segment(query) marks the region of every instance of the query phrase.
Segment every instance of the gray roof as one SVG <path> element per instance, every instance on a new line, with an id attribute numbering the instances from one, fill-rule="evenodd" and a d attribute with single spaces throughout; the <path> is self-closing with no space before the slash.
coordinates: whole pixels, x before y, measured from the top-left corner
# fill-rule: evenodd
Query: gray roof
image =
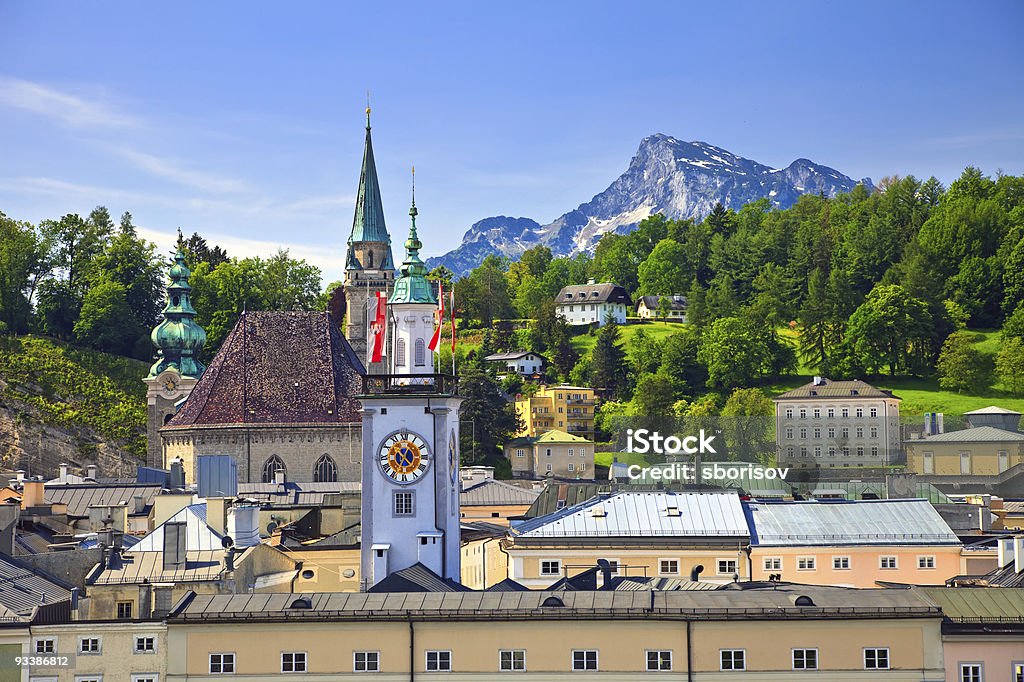
<path id="1" fill-rule="evenodd" d="M 947 442 L 1024 442 L 1024 433 L 1013 432 L 989 426 L 981 426 L 967 429 L 946 432 L 929 436 L 919 441 L 907 441 L 908 444 L 922 443 Z"/>
<path id="2" fill-rule="evenodd" d="M 491 361 L 496 361 L 515 360 L 530 355 L 534 355 L 543 360 L 544 358 L 541 354 L 533 351 L 514 351 L 516 352 L 499 353 L 486 356 L 484 360 Z"/>
<path id="3" fill-rule="evenodd" d="M 70 484 L 64 485 L 44 486 L 44 498 L 48 504 L 67 504 L 67 515 L 75 517 L 88 517 L 88 507 L 127 504 L 129 515 L 134 515 L 134 505 L 133 498 L 137 495 L 144 497 L 147 515 L 153 498 L 161 492 L 161 485 L 119 484 Z"/>
<path id="4" fill-rule="evenodd" d="M 202 551 L 217 550 L 222 548 L 221 536 L 209 527 L 206 518 L 207 509 L 206 503 L 189 505 L 180 510 L 145 536 L 132 548 L 133 553 L 163 552 L 165 525 L 172 522 L 184 522 L 186 526 L 186 551 Z"/>
<path id="5" fill-rule="evenodd" d="M 624 287 L 613 283 L 597 283 L 595 284 L 573 285 L 563 287 L 557 295 L 556 304 L 563 305 L 586 303 L 623 303 L 627 305 L 632 305 L 627 292 Z"/>
<path id="6" fill-rule="evenodd" d="M 1016 411 L 996 406 L 989 406 L 981 409 L 965 412 L 964 415 L 1021 415 L 1021 413 Z"/>
<path id="7" fill-rule="evenodd" d="M 508 505 L 527 506 L 532 505 L 540 494 L 540 490 L 533 490 L 511 485 L 497 480 L 490 479 L 475 484 L 463 490 L 460 494 L 460 500 L 461 506 L 475 506 Z"/>
<path id="8" fill-rule="evenodd" d="M 70 589 L 40 574 L 31 568 L 8 556 L 0 555 L 0 607 L 0 621 L 11 619 L 14 615 L 29 616 L 36 607 L 70 600 Z"/>
<path id="9" fill-rule="evenodd" d="M 642 302 L 649 310 L 657 310 L 660 306 L 661 296 L 653 295 L 641 296 L 637 304 L 639 306 Z M 687 310 L 687 301 L 686 296 L 675 294 L 668 296 L 671 305 L 671 309 L 678 310 Z"/>
<path id="10" fill-rule="evenodd" d="M 223 568 L 224 550 L 186 551 L 186 562 L 183 568 L 172 570 L 165 570 L 163 566 L 163 552 L 124 552 L 114 567 L 99 565 L 95 568 L 93 575 L 87 583 L 93 585 L 157 583 L 198 582 L 218 580 Z M 240 553 L 236 558 L 236 562 L 241 558 Z"/>
<path id="11" fill-rule="evenodd" d="M 725 618 L 766 619 L 796 618 L 805 619 L 812 613 L 815 618 L 884 617 L 940 617 L 939 609 L 920 593 L 905 589 L 851 589 L 821 586 L 779 584 L 769 588 L 739 589 L 651 591 L 647 590 L 599 591 L 493 591 L 402 593 L 341 593 L 197 595 L 181 603 L 169 619 L 173 622 L 230 620 L 269 621 L 309 620 L 347 620 L 358 621 L 440 617 L 485 620 L 498 616 L 528 619 L 575 619 L 588 616 L 609 616 L 643 619 L 684 615 L 716 620 Z M 794 606 L 796 596 L 808 596 L 815 606 Z M 310 608 L 290 608 L 303 598 L 309 600 Z"/>
<path id="12" fill-rule="evenodd" d="M 618 492 L 599 495 L 581 503 L 520 524 L 514 530 L 515 536 L 527 538 L 561 537 L 574 538 L 618 536 L 633 537 L 729 537 L 747 538 L 750 534 L 738 496 L 733 493 Z"/>
<path id="13" fill-rule="evenodd" d="M 298 482 L 288 481 L 282 486 L 272 482 L 266 483 L 238 483 L 238 496 L 280 506 L 323 506 L 325 495 L 331 494 L 361 492 L 361 482 Z"/>
<path id="14" fill-rule="evenodd" d="M 751 533 L 751 544 L 765 546 L 823 546 L 860 544 L 881 545 L 958 545 L 960 541 L 928 500 L 918 499 L 890 499 L 885 500 L 769 502 L 748 502 L 744 504 L 750 521 Z"/>
<path id="15" fill-rule="evenodd" d="M 841 381 L 834 381 L 827 379 L 822 379 L 822 383 L 816 385 L 814 381 L 776 396 L 774 400 L 826 398 L 877 398 L 881 397 L 890 398 L 895 397 L 889 392 L 878 389 L 861 380 Z"/>

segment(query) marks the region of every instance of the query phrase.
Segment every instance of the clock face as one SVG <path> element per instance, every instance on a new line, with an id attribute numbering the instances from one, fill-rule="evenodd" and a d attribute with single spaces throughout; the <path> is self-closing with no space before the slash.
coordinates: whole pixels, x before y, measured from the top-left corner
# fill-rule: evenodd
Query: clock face
<path id="1" fill-rule="evenodd" d="M 459 456 L 455 438 L 454 429 L 452 429 L 450 433 L 449 442 L 449 458 L 450 478 L 452 486 L 454 487 L 458 484 L 459 468 Z"/>
<path id="2" fill-rule="evenodd" d="M 174 391 L 177 386 L 176 380 L 172 376 L 168 376 L 163 380 L 163 385 L 166 391 L 170 392 Z"/>
<path id="3" fill-rule="evenodd" d="M 391 435 L 384 440 L 380 447 L 378 455 L 378 463 L 383 474 L 391 480 L 400 484 L 408 484 L 416 481 L 427 471 L 430 461 L 429 447 L 423 438 L 414 433 L 401 431 Z"/>

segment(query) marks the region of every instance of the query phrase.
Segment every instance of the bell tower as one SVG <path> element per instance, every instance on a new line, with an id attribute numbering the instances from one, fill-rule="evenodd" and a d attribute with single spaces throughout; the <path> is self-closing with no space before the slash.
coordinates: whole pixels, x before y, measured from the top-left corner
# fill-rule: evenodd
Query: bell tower
<path id="1" fill-rule="evenodd" d="M 177 250 L 170 269 L 166 305 L 162 311 L 163 319 L 152 331 L 151 338 L 157 349 L 157 359 L 144 381 L 147 385 L 147 466 L 164 467 L 159 430 L 176 412 L 180 404 L 188 397 L 205 368 L 199 357 L 206 340 L 205 331 L 193 320 L 197 313 L 190 302 L 191 288 L 188 281 L 191 273 L 185 262 L 182 237 L 179 229 Z"/>
<path id="2" fill-rule="evenodd" d="M 401 272 L 387 304 L 392 333 L 389 374 L 365 376 L 362 397 L 362 511 L 361 572 L 366 590 L 394 572 L 421 563 L 442 578 L 460 580 L 459 433 L 458 413 L 462 401 L 453 376 L 435 373 L 433 354 L 428 347 L 438 305 L 418 252 L 422 247 L 415 224 L 417 213 L 414 198 L 410 212 L 412 222 Z"/>
<path id="3" fill-rule="evenodd" d="M 370 363 L 371 333 L 370 323 L 375 317 L 377 292 L 390 293 L 395 277 L 395 270 L 391 247 L 391 240 L 386 227 L 372 145 L 369 107 L 366 108 L 366 132 L 363 158 L 352 230 L 348 239 L 344 280 L 346 307 L 345 336 L 366 368 L 368 373 L 384 373 L 386 362 Z"/>

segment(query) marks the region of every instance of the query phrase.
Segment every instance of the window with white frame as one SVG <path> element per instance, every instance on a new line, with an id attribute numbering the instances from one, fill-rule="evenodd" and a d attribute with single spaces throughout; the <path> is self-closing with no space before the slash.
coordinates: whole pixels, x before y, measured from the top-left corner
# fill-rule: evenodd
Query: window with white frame
<path id="1" fill-rule="evenodd" d="M 981 663 L 959 663 L 959 682 L 983 682 L 983 667 Z"/>
<path id="2" fill-rule="evenodd" d="M 233 674 L 235 671 L 235 653 L 219 652 L 209 654 L 209 670 L 210 674 Z"/>
<path id="3" fill-rule="evenodd" d="M 880 556 L 880 569 L 891 570 L 897 569 L 897 556 L 886 555 L 888 556 Z"/>
<path id="4" fill-rule="evenodd" d="M 816 570 L 816 557 L 798 557 L 797 564 L 798 570 Z"/>
<path id="5" fill-rule="evenodd" d="M 936 565 L 935 560 L 935 556 L 931 555 L 925 556 L 918 556 L 918 569 L 934 569 Z"/>
<path id="6" fill-rule="evenodd" d="M 76 675 L 74 679 L 77 682 L 102 682 L 103 678 L 101 674 L 91 674 L 89 675 Z"/>
<path id="7" fill-rule="evenodd" d="M 597 561 L 605 561 L 608 563 L 610 574 L 614 576 L 618 575 L 619 571 L 619 559 L 601 558 Z"/>
<path id="8" fill-rule="evenodd" d="M 35 638 L 33 649 L 35 654 L 52 654 L 56 652 L 56 638 Z"/>
<path id="9" fill-rule="evenodd" d="M 516 452 L 516 456 L 519 457 L 525 457 L 525 450 L 523 449 L 517 449 Z"/>
<path id="10" fill-rule="evenodd" d="M 818 650 L 815 648 L 807 649 L 792 649 L 792 664 L 793 670 L 818 670 Z"/>
<path id="11" fill-rule="evenodd" d="M 452 669 L 452 658 L 450 650 L 431 650 L 426 652 L 426 670 L 429 672 L 450 672 Z"/>
<path id="12" fill-rule="evenodd" d="M 526 650 L 499 650 L 499 670 L 504 671 L 526 671 Z"/>
<path id="13" fill-rule="evenodd" d="M 672 671 L 672 650 L 648 650 L 646 653 L 646 671 Z"/>
<path id="14" fill-rule="evenodd" d="M 1012 665 L 1012 682 L 1024 682 L 1024 662 L 1014 662 Z"/>
<path id="15" fill-rule="evenodd" d="M 866 648 L 864 651 L 864 665 L 865 669 L 889 669 L 890 665 L 889 654 L 889 648 Z"/>
<path id="16" fill-rule="evenodd" d="M 662 575 L 679 575 L 679 561 L 675 559 L 661 559 L 659 562 L 659 573 Z"/>
<path id="17" fill-rule="evenodd" d="M 572 671 L 594 671 L 598 670 L 598 650 L 572 650 Z"/>
<path id="18" fill-rule="evenodd" d="M 101 638 L 97 637 L 79 637 L 78 655 L 86 655 L 101 654 Z"/>
<path id="19" fill-rule="evenodd" d="M 745 650 L 741 649 L 722 649 L 720 652 L 720 670 L 725 671 L 734 670 L 741 671 L 746 669 L 745 664 Z"/>
<path id="20" fill-rule="evenodd" d="M 567 466 L 567 470 L 570 472 L 574 472 L 575 471 L 575 467 L 574 463 L 569 462 Z"/>
<path id="21" fill-rule="evenodd" d="M 414 516 L 414 505 L 413 492 L 405 491 L 397 491 L 393 493 L 394 509 L 394 516 Z"/>
<path id="22" fill-rule="evenodd" d="M 134 653 L 141 654 L 155 653 L 156 649 L 156 638 L 152 635 L 136 635 L 134 638 Z"/>
<path id="23" fill-rule="evenodd" d="M 834 556 L 833 559 L 833 570 L 846 570 L 850 569 L 850 557 L 846 556 Z"/>
<path id="24" fill-rule="evenodd" d="M 782 569 L 782 561 L 781 557 L 765 557 L 763 560 L 763 570 L 768 571 L 778 571 Z"/>
<path id="25" fill-rule="evenodd" d="M 353 672 L 379 672 L 380 668 L 380 652 L 376 651 L 355 651 L 353 658 Z"/>
<path id="26" fill-rule="evenodd" d="M 540 575 L 545 576 L 557 576 L 561 574 L 561 560 L 542 560 L 540 563 Z"/>
<path id="27" fill-rule="evenodd" d="M 734 575 L 737 571 L 737 563 L 735 559 L 717 559 L 717 573 L 720 575 Z"/>
<path id="28" fill-rule="evenodd" d="M 137 673 L 131 675 L 131 682 L 158 682 L 159 676 L 157 673 Z"/>
<path id="29" fill-rule="evenodd" d="M 281 652 L 281 673 L 292 672 L 306 672 L 307 668 L 307 652 Z"/>

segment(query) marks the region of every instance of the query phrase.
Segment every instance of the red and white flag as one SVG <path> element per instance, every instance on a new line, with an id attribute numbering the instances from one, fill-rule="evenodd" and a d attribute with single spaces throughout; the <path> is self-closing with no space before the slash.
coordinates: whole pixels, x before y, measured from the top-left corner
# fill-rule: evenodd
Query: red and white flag
<path id="1" fill-rule="evenodd" d="M 449 309 L 450 309 L 451 329 L 451 347 L 454 363 L 454 357 L 456 345 L 456 320 L 455 315 L 454 292 L 454 286 L 450 292 Z"/>
<path id="2" fill-rule="evenodd" d="M 435 318 L 436 328 L 428 346 L 431 352 L 438 353 L 441 334 L 444 321 L 445 305 L 443 287 L 443 283 L 439 281 L 439 307 L 435 314 Z"/>
<path id="3" fill-rule="evenodd" d="M 381 362 L 383 358 L 384 341 L 386 325 L 386 294 L 383 292 L 376 292 L 376 308 L 374 321 L 371 324 L 371 332 L 373 336 L 372 343 L 371 362 Z"/>

